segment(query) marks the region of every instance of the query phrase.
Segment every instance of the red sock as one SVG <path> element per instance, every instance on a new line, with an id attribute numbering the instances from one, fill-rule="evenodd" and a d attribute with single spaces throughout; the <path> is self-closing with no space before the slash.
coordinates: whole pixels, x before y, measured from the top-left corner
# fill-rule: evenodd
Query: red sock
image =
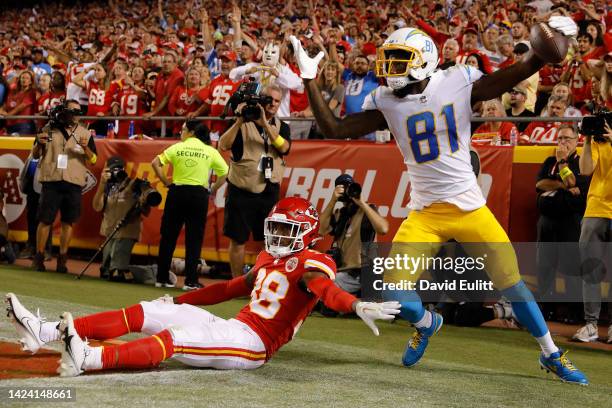
<path id="1" fill-rule="evenodd" d="M 117 346 L 105 346 L 102 352 L 102 359 L 103 369 L 121 368 L 140 369 L 155 367 L 162 361 L 172 356 L 173 352 L 173 343 L 171 334 L 167 329 L 155 335 L 133 341 Z"/>
<path id="2" fill-rule="evenodd" d="M 88 338 L 102 340 L 115 338 L 131 332 L 140 332 L 144 319 L 144 313 L 141 305 L 137 304 L 123 309 L 103 312 L 79 318 L 74 321 L 77 332 L 81 338 Z"/>

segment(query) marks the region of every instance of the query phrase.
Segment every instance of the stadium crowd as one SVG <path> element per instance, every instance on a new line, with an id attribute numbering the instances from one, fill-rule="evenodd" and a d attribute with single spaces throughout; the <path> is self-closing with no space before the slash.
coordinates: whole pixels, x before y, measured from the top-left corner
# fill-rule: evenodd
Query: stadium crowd
<path id="1" fill-rule="evenodd" d="M 0 16 L 0 115 L 42 115 L 63 98 L 79 100 L 85 114 L 102 118 L 88 124 L 99 135 L 106 135 L 110 127 L 120 139 L 142 134 L 160 136 L 161 122 L 147 119 L 152 116 L 219 116 L 240 82 L 253 75 L 264 85 L 275 81 L 283 90 L 280 117 L 313 118 L 298 72 L 288 39 L 291 34 L 297 35 L 310 52 L 325 51 L 326 58 L 319 75 L 320 84 L 336 116 L 359 111 L 366 95 L 381 82 L 374 74 L 376 49 L 394 29 L 406 26 L 419 27 L 437 41 L 442 69 L 458 63 L 471 64 L 486 73 L 510 65 L 529 49 L 527 26 L 553 12 L 573 17 L 581 29 L 563 64 L 548 65 L 498 101 L 481 104 L 481 116 L 580 116 L 604 107 L 612 108 L 612 14 L 605 0 L 566 2 L 555 0 L 530 1 L 468 0 L 405 2 L 328 1 L 324 0 L 236 2 L 111 0 L 102 2 L 40 4 L 31 9 L 6 9 Z M 518 123 L 488 122 L 475 129 L 474 143 L 496 144 L 535 143 L 556 143 L 557 122 Z M 41 124 L 26 119 L 6 119 L 0 125 L 8 135 L 32 135 Z M 293 139 L 325 137 L 312 121 L 292 121 Z M 227 127 L 223 121 L 208 123 L 214 140 Z M 182 125 L 179 120 L 168 125 L 167 135 L 178 136 Z M 140 116 L 144 119 L 106 121 L 103 116 Z"/>

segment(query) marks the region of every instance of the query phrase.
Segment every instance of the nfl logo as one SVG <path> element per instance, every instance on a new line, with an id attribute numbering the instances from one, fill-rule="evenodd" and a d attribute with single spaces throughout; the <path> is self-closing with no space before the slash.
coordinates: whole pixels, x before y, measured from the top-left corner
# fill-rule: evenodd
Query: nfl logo
<path id="1" fill-rule="evenodd" d="M 420 97 L 420 103 L 425 104 L 427 103 L 427 97 L 428 96 L 424 95 Z"/>

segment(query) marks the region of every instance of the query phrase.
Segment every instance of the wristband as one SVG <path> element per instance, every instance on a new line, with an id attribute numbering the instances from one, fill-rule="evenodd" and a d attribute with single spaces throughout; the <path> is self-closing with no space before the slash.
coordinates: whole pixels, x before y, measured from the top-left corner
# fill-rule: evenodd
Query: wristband
<path id="1" fill-rule="evenodd" d="M 92 165 L 95 165 L 97 161 L 97 155 L 94 153 L 92 153 L 92 157 L 89 160 Z"/>
<path id="2" fill-rule="evenodd" d="M 561 169 L 559 173 L 560 176 L 562 180 L 564 180 L 571 175 L 573 175 L 573 172 L 568 168 L 570 167 L 566 167 L 562 169 Z"/>
<path id="3" fill-rule="evenodd" d="M 279 135 L 276 139 L 272 141 L 272 145 L 276 148 L 279 149 L 282 147 L 286 140 L 283 137 Z"/>

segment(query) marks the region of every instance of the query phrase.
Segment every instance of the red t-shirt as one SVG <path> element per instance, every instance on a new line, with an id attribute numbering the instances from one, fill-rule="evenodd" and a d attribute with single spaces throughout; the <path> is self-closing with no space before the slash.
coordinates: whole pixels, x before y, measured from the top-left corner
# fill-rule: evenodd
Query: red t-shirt
<path id="1" fill-rule="evenodd" d="M 36 98 L 36 91 L 33 89 L 22 91 L 18 91 L 14 89 L 9 90 L 8 95 L 5 101 L 4 108 L 7 112 L 12 110 L 22 104 L 26 105 L 24 109 L 20 111 L 17 115 L 35 115 L 37 107 Z M 6 125 L 10 126 L 18 124 L 31 122 L 31 119 L 12 119 L 10 120 L 6 120 Z"/>
<path id="2" fill-rule="evenodd" d="M 220 116 L 223 112 L 231 95 L 239 88 L 241 81 L 234 81 L 222 75 L 220 75 L 211 81 L 208 88 L 208 95 L 204 102 L 210 106 L 209 113 L 210 116 Z M 218 132 L 220 137 L 228 127 L 228 123 L 224 121 L 219 121 L 211 120 L 209 126 L 210 132 Z"/>
<path id="3" fill-rule="evenodd" d="M 171 97 L 177 87 L 183 84 L 184 78 L 184 73 L 178 68 L 176 68 L 169 74 L 160 73 L 157 78 L 155 86 L 155 102 L 157 107 L 161 103 L 165 96 Z M 168 105 L 157 114 L 160 116 L 164 116 L 169 114 Z"/>
<path id="4" fill-rule="evenodd" d="M 174 116 L 184 116 L 192 112 L 196 111 L 203 102 L 200 98 L 201 88 L 194 88 L 188 89 L 183 86 L 178 86 L 175 90 L 169 101 L 168 106 L 169 113 Z M 183 123 L 180 121 L 173 121 L 172 129 L 175 134 L 179 133 Z"/>
<path id="5" fill-rule="evenodd" d="M 305 273 L 314 271 L 326 273 L 331 279 L 335 279 L 336 265 L 330 256 L 312 250 L 303 251 L 277 260 L 263 250 L 259 255 L 253 268 L 256 273 L 256 280 L 251 295 L 251 302 L 239 312 L 236 319 L 246 324 L 259 335 L 266 348 L 266 359 L 270 359 L 277 350 L 292 339 L 319 299 L 303 288 L 300 282 Z"/>
<path id="6" fill-rule="evenodd" d="M 309 104 L 307 93 L 303 87 L 301 91 L 297 90 L 290 90 L 290 112 L 299 112 L 303 111 L 308 108 Z M 292 64 L 288 64 L 289 68 L 295 73 L 299 76 L 300 72 L 298 67 Z"/>
<path id="7" fill-rule="evenodd" d="M 560 122 L 531 122 L 527 127 L 521 137 L 521 143 L 530 144 L 557 144 L 557 133 Z"/>
<path id="8" fill-rule="evenodd" d="M 563 66 L 555 66 L 551 64 L 547 64 L 542 68 L 540 69 L 539 74 L 539 81 L 540 85 L 547 86 L 553 86 L 559 83 L 561 76 L 563 72 Z"/>

